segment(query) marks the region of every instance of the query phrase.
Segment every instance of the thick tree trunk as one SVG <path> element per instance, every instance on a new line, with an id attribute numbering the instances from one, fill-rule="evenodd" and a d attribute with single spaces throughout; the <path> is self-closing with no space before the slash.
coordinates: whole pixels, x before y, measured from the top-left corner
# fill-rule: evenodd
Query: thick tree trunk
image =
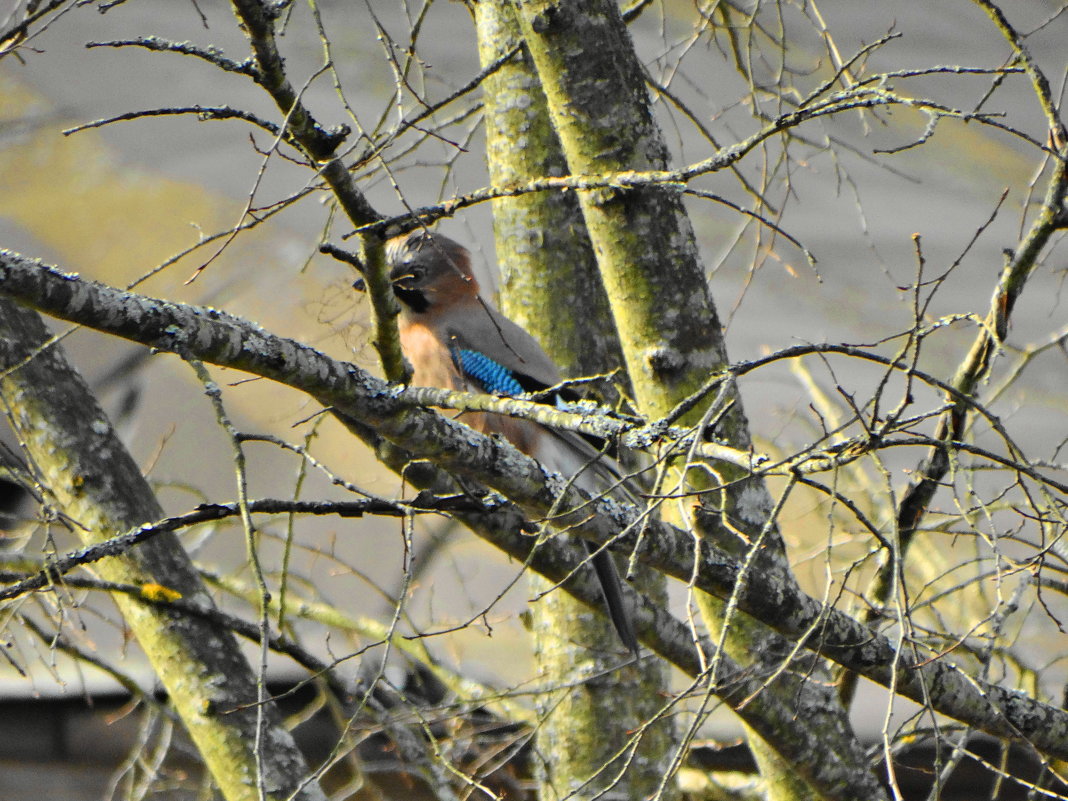
<path id="1" fill-rule="evenodd" d="M 72 530 L 88 545 L 165 517 L 156 498 L 85 383 L 65 358 L 59 344 L 48 344 L 51 337 L 37 314 L 6 299 L 0 301 L 0 392 L 10 420 L 49 502 L 70 521 Z M 115 594 L 115 601 L 152 665 L 217 784 L 228 801 L 264 799 L 326 799 L 316 782 L 303 784 L 309 770 L 271 703 L 260 704 L 256 678 L 231 634 L 210 621 L 141 602 L 125 594 Z M 208 593 L 174 534 L 161 534 L 123 554 L 96 562 L 95 569 L 105 581 L 138 586 L 161 585 L 201 604 L 212 604 Z"/>
<path id="2" fill-rule="evenodd" d="M 582 209 L 610 302 L 638 407 L 650 420 L 665 416 L 728 362 L 721 330 L 698 257 L 694 235 L 676 186 L 580 191 Z M 611 2 L 521 0 L 516 4 L 525 40 L 536 66 L 571 173 L 589 175 L 668 169 L 668 155 L 650 105 L 641 68 L 617 6 Z M 767 562 L 785 570 L 785 550 L 772 516 L 773 504 L 765 486 L 732 466 L 716 464 L 709 470 L 719 481 L 711 482 L 706 471 L 678 471 L 668 492 L 706 491 L 699 506 L 685 513 L 707 537 L 714 529 L 701 524 L 710 519 L 728 523 L 725 529 L 738 535 L 717 539 L 719 545 L 751 560 L 755 570 Z M 823 680 L 827 672 L 817 660 L 805 660 L 771 679 L 767 690 L 807 711 L 785 737 L 816 738 L 826 745 L 826 760 L 840 760 L 852 773 L 868 772 L 863 750 L 854 738 L 844 711 Z M 791 653 L 787 643 L 758 624 L 725 615 L 726 605 L 701 593 L 699 601 L 706 623 L 732 657 L 771 677 Z M 811 799 L 811 791 L 765 742 L 753 736 L 749 741 L 774 799 Z M 717 426 L 717 433 L 744 451 L 751 443 L 739 395 L 728 387 L 729 409 Z M 870 776 L 871 799 L 884 797 L 874 777 Z M 695 409 L 687 419 L 698 424 L 703 410 Z M 706 492 L 726 484 L 725 492 Z"/>
<path id="3" fill-rule="evenodd" d="M 610 794 L 630 798 L 657 796 L 668 801 L 676 794 L 669 772 L 675 740 L 670 716 L 642 729 L 662 708 L 667 692 L 667 666 L 658 659 L 645 659 L 635 666 L 619 670 L 619 638 L 604 616 L 594 614 L 570 595 L 554 590 L 532 606 L 539 675 L 546 692 L 539 698 L 538 769 L 542 800 L 563 799 L 582 786 L 582 796 L 593 797 L 610 788 Z M 537 338 L 567 377 L 603 374 L 622 366 L 622 355 L 578 202 L 573 193 L 535 193 L 494 201 L 495 246 L 502 273 L 501 302 L 505 312 Z M 484 83 L 487 158 L 492 184 L 502 186 L 545 176 L 566 174 L 567 168 L 534 69 L 522 50 Z M 514 50 L 522 39 L 510 0 L 482 0 L 475 5 L 481 60 L 485 66 Z M 636 584 L 655 603 L 666 604 L 666 579 L 647 568 L 639 568 Z M 551 589 L 548 581 L 536 576 L 532 581 L 535 593 Z"/>

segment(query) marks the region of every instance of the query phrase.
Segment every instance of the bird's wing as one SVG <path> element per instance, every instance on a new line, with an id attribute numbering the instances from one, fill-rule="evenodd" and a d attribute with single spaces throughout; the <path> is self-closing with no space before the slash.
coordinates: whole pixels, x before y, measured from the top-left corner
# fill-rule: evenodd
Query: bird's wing
<path id="1" fill-rule="evenodd" d="M 495 315 L 491 325 L 483 325 L 475 340 L 470 333 L 473 327 L 469 319 L 449 332 L 448 337 L 454 365 L 457 371 L 469 385 L 489 394 L 509 396 L 542 392 L 559 382 L 556 368 L 537 342 L 525 331 L 501 315 Z M 590 493 L 622 492 L 630 502 L 638 502 L 637 492 L 627 482 L 620 467 L 612 455 L 611 443 L 594 436 L 539 426 L 541 433 L 531 454 L 547 467 L 567 477 L 577 476 L 576 485 Z M 540 400 L 560 408 L 581 398 L 565 387 Z"/>
<path id="2" fill-rule="evenodd" d="M 487 304 L 470 304 L 451 313 L 450 318 L 442 320 L 442 327 L 450 346 L 455 351 L 471 351 L 498 365 L 513 376 L 522 388 L 519 392 L 535 392 L 560 382 L 560 376 L 553 362 L 533 337 L 515 323 Z M 486 386 L 486 390 L 503 394 L 520 394 L 516 392 Z"/>
<path id="3" fill-rule="evenodd" d="M 489 307 L 482 306 L 475 321 L 470 315 L 445 329 L 456 370 L 464 379 L 487 393 L 512 396 L 543 391 L 561 382 L 556 367 L 534 338 L 513 322 Z M 528 439 L 530 454 L 549 469 L 573 480 L 578 487 L 595 496 L 601 493 L 616 495 L 636 504 L 641 503 L 635 484 L 624 476 L 618 463 L 609 453 L 609 443 L 592 436 L 536 425 L 539 435 Z M 610 619 L 625 646 L 634 654 L 639 654 L 639 646 L 629 611 L 626 606 L 620 576 L 610 553 L 587 542 L 586 547 L 603 593 Z M 564 388 L 545 400 L 559 407 L 580 397 Z"/>

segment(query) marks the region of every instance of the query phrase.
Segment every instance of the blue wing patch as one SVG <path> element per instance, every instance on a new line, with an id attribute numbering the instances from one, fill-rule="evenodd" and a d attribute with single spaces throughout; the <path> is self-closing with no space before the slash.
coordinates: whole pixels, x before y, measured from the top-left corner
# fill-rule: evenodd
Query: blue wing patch
<path id="1" fill-rule="evenodd" d="M 479 352 L 467 349 L 456 349 L 459 365 L 464 375 L 477 381 L 486 393 L 510 396 L 517 396 L 523 394 L 525 390 L 511 371 L 484 354 Z"/>

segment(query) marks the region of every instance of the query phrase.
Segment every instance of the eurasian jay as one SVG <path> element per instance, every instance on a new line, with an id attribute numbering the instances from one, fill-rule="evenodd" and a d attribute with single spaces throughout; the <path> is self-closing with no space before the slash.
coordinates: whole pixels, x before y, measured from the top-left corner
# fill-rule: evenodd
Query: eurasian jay
<path id="1" fill-rule="evenodd" d="M 412 385 L 512 396 L 543 391 L 561 382 L 557 368 L 534 338 L 479 296 L 479 285 L 473 274 L 467 249 L 446 236 L 419 229 L 387 241 L 386 252 L 394 292 L 400 303 L 399 332 L 402 350 L 413 368 Z M 592 493 L 603 492 L 622 482 L 610 459 L 577 433 L 549 429 L 530 421 L 489 413 L 464 413 L 463 422 L 485 434 L 500 434 L 523 452 L 568 478 L 577 474 L 576 485 Z M 639 646 L 623 600 L 620 577 L 609 553 L 586 543 L 610 617 L 623 643 L 637 655 Z"/>

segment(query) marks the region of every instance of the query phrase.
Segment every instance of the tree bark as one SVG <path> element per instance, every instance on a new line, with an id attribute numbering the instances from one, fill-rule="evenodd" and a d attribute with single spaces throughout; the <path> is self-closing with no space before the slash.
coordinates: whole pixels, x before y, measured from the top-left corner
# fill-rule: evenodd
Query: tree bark
<path id="1" fill-rule="evenodd" d="M 68 362 L 36 313 L 0 298 L 0 396 L 24 452 L 47 495 L 47 503 L 54 504 L 84 543 L 94 543 L 163 517 L 163 510 L 88 387 Z M 231 634 L 207 619 L 172 612 L 117 593 L 114 600 L 154 668 L 216 783 L 228 801 L 253 801 L 260 798 L 317 801 L 326 799 L 316 782 L 307 780 L 308 769 L 289 732 L 284 728 L 273 704 L 261 702 L 256 678 Z M 211 598 L 174 534 L 161 534 L 122 555 L 102 559 L 94 568 L 104 580 L 129 585 L 161 585 L 203 605 L 211 605 Z"/>
<path id="2" fill-rule="evenodd" d="M 547 757 L 536 762 L 542 800 L 565 798 L 581 786 L 583 796 L 596 796 L 607 790 L 628 798 L 658 797 L 670 801 L 676 794 L 670 768 L 675 741 L 671 716 L 657 716 L 669 694 L 666 665 L 659 659 L 644 659 L 631 668 L 619 669 L 619 639 L 603 615 L 595 615 L 574 597 L 559 591 L 546 594 L 531 608 L 540 679 L 547 690 L 539 698 L 538 751 Z M 622 354 L 577 199 L 573 193 L 536 193 L 493 201 L 496 250 L 502 275 L 501 308 L 540 341 L 566 377 L 603 375 L 622 366 Z M 492 185 L 503 186 L 545 176 L 566 174 L 567 168 L 532 64 L 523 49 L 484 82 L 488 166 Z M 510 0 L 482 0 L 473 4 L 483 67 L 516 49 L 522 40 Z M 666 579 L 645 567 L 638 568 L 635 585 L 656 604 L 667 604 Z M 552 586 L 534 573 L 533 589 L 541 595 Z"/>
<path id="3" fill-rule="evenodd" d="M 582 209 L 610 302 L 639 411 L 650 419 L 664 417 L 702 385 L 710 372 L 728 363 L 717 315 L 698 256 L 694 235 L 677 186 L 579 191 Z M 653 116 L 641 67 L 617 6 L 611 2 L 517 0 L 518 16 L 572 174 L 587 175 L 669 169 L 668 152 Z M 857 773 L 867 772 L 866 759 L 837 698 L 823 679 L 829 674 L 817 660 L 808 659 L 780 671 L 779 667 L 792 661 L 790 645 L 760 625 L 729 616 L 729 606 L 702 593 L 697 598 L 706 623 L 733 658 L 771 677 L 768 689 L 785 701 L 793 696 L 804 713 L 798 717 L 798 730 L 806 729 L 827 746 L 826 760 L 846 760 Z M 709 465 L 718 482 L 685 464 L 676 474 L 670 493 L 707 492 L 685 515 L 707 537 L 725 529 L 729 535 L 717 538 L 718 545 L 752 562 L 755 569 L 775 565 L 788 577 L 784 547 L 773 519 L 773 504 L 765 485 L 732 465 Z M 772 797 L 786 801 L 812 798 L 811 789 L 798 779 L 798 771 L 757 738 L 749 739 Z M 739 395 L 726 386 L 724 413 L 716 432 L 742 451 L 752 444 Z M 686 419 L 699 424 L 702 412 L 695 408 Z M 872 799 L 882 797 L 881 788 L 872 780 Z M 723 527 L 709 525 L 713 519 L 728 523 Z"/>

